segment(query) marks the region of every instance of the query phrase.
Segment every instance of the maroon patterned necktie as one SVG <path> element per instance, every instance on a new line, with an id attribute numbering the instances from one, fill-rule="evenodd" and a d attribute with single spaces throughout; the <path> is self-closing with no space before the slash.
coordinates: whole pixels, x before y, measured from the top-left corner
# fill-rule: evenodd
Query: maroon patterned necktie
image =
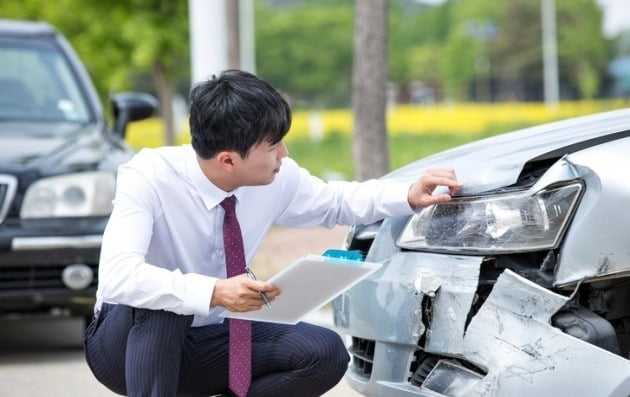
<path id="1" fill-rule="evenodd" d="M 251 322 L 247 320 L 229 319 L 229 387 L 238 397 L 242 397 L 246 395 L 251 382 Z M 246 266 L 242 236 L 235 210 L 236 201 L 234 195 L 224 199 L 220 204 L 224 208 L 225 212 L 223 227 L 223 234 L 227 272 L 227 278 L 244 273 Z"/>

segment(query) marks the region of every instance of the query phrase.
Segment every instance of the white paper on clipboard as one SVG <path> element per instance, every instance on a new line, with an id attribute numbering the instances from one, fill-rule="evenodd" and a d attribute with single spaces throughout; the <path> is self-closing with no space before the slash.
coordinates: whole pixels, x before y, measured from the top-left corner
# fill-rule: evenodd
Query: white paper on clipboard
<path id="1" fill-rule="evenodd" d="M 381 267 L 380 263 L 365 262 L 314 255 L 309 255 L 298 260 L 275 275 L 269 281 L 281 289 L 282 293 L 271 303 L 271 307 L 263 306 L 260 310 L 243 313 L 225 311 L 222 316 L 232 318 L 290 324 L 296 324 L 303 316 L 320 307 L 367 276 Z"/>

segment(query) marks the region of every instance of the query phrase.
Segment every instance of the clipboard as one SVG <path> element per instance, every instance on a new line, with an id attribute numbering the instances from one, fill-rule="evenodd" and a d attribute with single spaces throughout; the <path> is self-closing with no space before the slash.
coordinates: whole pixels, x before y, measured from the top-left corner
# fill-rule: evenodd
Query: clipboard
<path id="1" fill-rule="evenodd" d="M 380 268 L 382 264 L 326 256 L 308 255 L 301 258 L 272 277 L 269 281 L 281 289 L 282 293 L 271 303 L 271 307 L 263 306 L 260 310 L 242 313 L 226 311 L 221 314 L 223 317 L 288 324 L 296 324 L 303 316 L 320 307 Z"/>

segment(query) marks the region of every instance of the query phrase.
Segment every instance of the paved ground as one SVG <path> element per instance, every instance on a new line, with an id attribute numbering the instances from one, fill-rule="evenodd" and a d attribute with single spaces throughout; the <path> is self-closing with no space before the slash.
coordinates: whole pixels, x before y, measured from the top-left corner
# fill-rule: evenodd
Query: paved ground
<path id="1" fill-rule="evenodd" d="M 38 316 L 26 318 L 0 318 L 0 396 L 53 397 L 109 397 L 116 396 L 95 380 L 84 361 L 81 343 L 83 324 L 82 319 Z M 310 253 L 319 253 L 328 248 L 338 248 L 343 240 L 346 228 L 337 228 L 330 231 L 318 228 L 299 230 L 290 230 L 282 228 L 273 228 L 262 246 L 254 266 L 260 278 L 266 278 L 302 255 Z M 348 387 L 343 380 L 334 388 L 324 395 L 327 397 L 352 397 L 360 395 Z M 307 320 L 325 326 L 331 326 L 330 314 L 324 310 L 311 314 Z"/>
<path id="2" fill-rule="evenodd" d="M 67 397 L 110 397 L 117 396 L 96 381 L 84 361 L 81 343 L 81 336 L 84 320 L 73 318 L 32 317 L 17 319 L 0 319 L 0 396 L 48 397 L 52 396 Z M 323 396 L 327 397 L 351 397 L 360 395 L 354 391 L 342 380 L 337 386 Z M 316 313 L 310 318 L 316 323 L 329 322 L 329 313 Z"/>

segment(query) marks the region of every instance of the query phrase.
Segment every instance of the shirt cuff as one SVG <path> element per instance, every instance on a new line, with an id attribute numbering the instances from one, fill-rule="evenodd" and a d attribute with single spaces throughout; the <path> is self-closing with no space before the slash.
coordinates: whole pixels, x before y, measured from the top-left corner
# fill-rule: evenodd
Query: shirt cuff
<path id="1" fill-rule="evenodd" d="M 389 188 L 388 186 L 384 202 L 390 203 L 388 210 L 390 212 L 389 216 L 400 216 L 413 214 L 416 210 L 410 206 L 408 199 L 409 191 L 413 183 L 394 183 Z"/>
<path id="2" fill-rule="evenodd" d="M 184 312 L 202 316 L 206 316 L 210 314 L 210 304 L 215 284 L 217 279 L 215 278 L 197 274 L 184 274 L 185 279 L 184 306 Z"/>

